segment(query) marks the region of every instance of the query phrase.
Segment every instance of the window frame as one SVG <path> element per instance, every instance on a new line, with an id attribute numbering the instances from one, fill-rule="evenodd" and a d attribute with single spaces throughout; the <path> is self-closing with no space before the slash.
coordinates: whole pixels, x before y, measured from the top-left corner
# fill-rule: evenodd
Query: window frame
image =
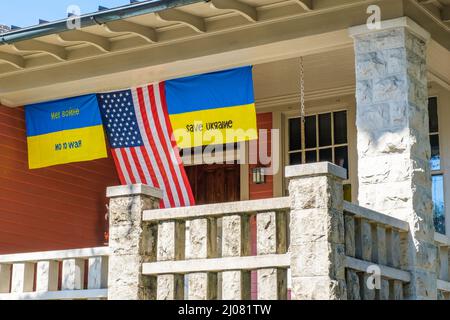
<path id="1" fill-rule="evenodd" d="M 449 234 L 448 225 L 449 227 L 448 219 L 450 219 L 448 211 L 445 197 L 446 191 L 446 175 L 445 170 L 443 170 L 444 158 L 442 155 L 443 146 L 441 137 L 441 120 L 439 104 L 440 106 L 438 95 L 430 95 L 427 100 L 428 104 L 430 99 L 436 99 L 437 112 L 438 130 L 437 132 L 431 132 L 431 129 L 429 128 L 428 136 L 430 137 L 436 135 L 439 137 L 439 146 L 440 166 L 439 170 L 432 170 L 431 165 L 431 158 L 429 163 L 430 167 L 431 179 L 435 176 L 442 176 L 443 178 L 444 209 L 445 225 L 445 232 L 443 235 Z M 434 220 L 434 208 L 433 210 L 433 222 Z M 435 230 L 436 233 L 443 234 L 439 232 Z M 430 148 L 431 146 L 431 140 L 430 142 Z"/>
<path id="2" fill-rule="evenodd" d="M 285 153 L 286 157 L 285 164 L 290 166 L 290 154 L 301 153 L 302 164 L 306 164 L 306 152 L 311 151 L 316 151 L 316 159 L 319 159 L 320 150 L 331 149 L 333 150 L 332 155 L 332 160 L 335 164 L 335 149 L 341 147 L 347 147 L 348 167 L 348 178 L 342 182 L 345 184 L 351 184 L 350 144 L 349 127 L 349 108 L 342 108 L 325 109 L 318 111 L 310 111 L 305 113 L 305 117 L 315 116 L 316 124 L 316 147 L 312 148 L 306 148 L 305 139 L 305 127 L 303 123 L 301 126 L 301 149 L 295 150 L 290 150 L 289 127 L 291 119 L 300 119 L 300 115 L 296 111 L 295 113 L 291 112 L 285 114 Z M 347 143 L 343 144 L 335 144 L 334 125 L 334 113 L 346 112 Z M 319 140 L 320 138 L 319 133 L 320 129 L 319 124 L 319 116 L 322 114 L 331 114 L 331 140 L 332 144 L 324 147 L 320 147 Z"/>

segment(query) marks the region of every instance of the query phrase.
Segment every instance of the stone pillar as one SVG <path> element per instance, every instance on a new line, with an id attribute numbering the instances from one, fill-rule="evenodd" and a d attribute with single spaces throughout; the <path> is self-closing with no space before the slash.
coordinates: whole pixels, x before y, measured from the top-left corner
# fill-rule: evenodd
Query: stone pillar
<path id="1" fill-rule="evenodd" d="M 297 166 L 286 167 L 286 176 L 289 180 L 289 191 L 291 202 L 290 225 L 290 241 L 292 288 L 292 298 L 300 300 L 339 300 L 347 298 L 345 278 L 345 257 L 343 203 L 343 190 L 342 181 L 347 178 L 346 170 L 330 163 L 317 163 Z"/>
<path id="2" fill-rule="evenodd" d="M 109 246 L 111 250 L 109 261 L 108 300 L 147 300 L 156 298 L 156 280 L 150 277 L 142 275 L 142 263 L 156 260 L 157 226 L 143 223 L 142 218 L 143 210 L 159 209 L 159 204 L 163 192 L 145 185 L 131 185 L 108 188 L 107 195 L 110 200 L 109 208 L 110 230 Z"/>
<path id="3" fill-rule="evenodd" d="M 426 55 L 429 33 L 407 17 L 382 22 L 381 30 L 369 30 L 366 25 L 351 28 L 350 33 L 355 42 L 356 64 L 357 133 L 358 157 L 359 204 L 409 222 L 411 231 L 408 238 L 402 239 L 402 244 L 407 248 L 401 262 L 402 268 L 411 271 L 412 281 L 405 289 L 407 299 L 436 299 L 436 248 L 433 241 L 434 233 L 431 191 L 431 177 L 429 165 L 430 153 L 427 100 L 428 100 Z"/>

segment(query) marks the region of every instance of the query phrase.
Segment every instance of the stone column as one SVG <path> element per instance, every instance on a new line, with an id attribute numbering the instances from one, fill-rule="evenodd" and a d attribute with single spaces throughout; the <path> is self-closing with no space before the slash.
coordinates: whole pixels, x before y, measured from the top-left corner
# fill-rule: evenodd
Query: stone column
<path id="1" fill-rule="evenodd" d="M 292 290 L 292 299 L 305 300 L 339 300 L 347 298 L 345 278 L 345 259 L 343 201 L 343 189 L 342 182 L 347 177 L 346 170 L 330 163 L 317 163 L 297 166 L 286 167 L 286 176 L 289 180 L 289 191 L 291 202 L 290 225 L 290 239 Z"/>
<path id="2" fill-rule="evenodd" d="M 429 33 L 407 17 L 382 22 L 381 30 L 369 30 L 366 25 L 351 28 L 350 33 L 355 42 L 356 64 L 357 133 L 358 159 L 359 204 L 409 222 L 411 231 L 408 239 L 402 239 L 402 244 L 407 248 L 401 262 L 403 268 L 412 272 L 412 281 L 405 289 L 407 299 L 436 299 L 436 248 L 433 241 L 434 233 L 431 191 L 431 177 L 429 165 L 430 153 L 427 100 L 428 100 L 426 55 Z"/>
<path id="3" fill-rule="evenodd" d="M 107 195 L 110 200 L 109 208 L 110 230 L 110 236 L 109 245 L 111 252 L 109 259 L 108 294 L 108 300 L 147 300 L 156 298 L 156 281 L 150 277 L 142 275 L 142 263 L 156 260 L 157 226 L 142 223 L 142 214 L 144 210 L 158 209 L 162 195 L 161 191 L 145 185 L 130 185 L 108 188 Z"/>

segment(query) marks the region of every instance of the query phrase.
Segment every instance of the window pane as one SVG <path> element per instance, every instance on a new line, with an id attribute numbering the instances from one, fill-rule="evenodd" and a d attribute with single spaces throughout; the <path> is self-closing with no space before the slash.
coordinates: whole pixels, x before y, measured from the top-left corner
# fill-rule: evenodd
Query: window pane
<path id="1" fill-rule="evenodd" d="M 315 148 L 317 144 L 316 129 L 316 116 L 310 116 L 305 118 L 305 142 L 306 148 Z"/>
<path id="2" fill-rule="evenodd" d="M 430 133 L 437 133 L 439 130 L 438 121 L 437 102 L 437 98 L 430 98 L 429 100 L 429 104 L 428 108 L 429 112 L 429 123 Z"/>
<path id="3" fill-rule="evenodd" d="M 305 158 L 306 163 L 312 163 L 317 162 L 317 152 L 315 151 L 309 151 L 305 153 L 306 160 Z"/>
<path id="4" fill-rule="evenodd" d="M 301 128 L 300 124 L 301 120 L 298 118 L 294 118 L 296 119 L 290 119 L 289 122 L 289 151 L 301 150 Z"/>
<path id="5" fill-rule="evenodd" d="M 444 198 L 443 175 L 437 175 L 432 177 L 432 187 L 433 207 L 434 217 L 435 231 L 445 235 L 445 221 Z"/>
<path id="6" fill-rule="evenodd" d="M 302 153 L 300 152 L 296 153 L 294 153 L 290 154 L 290 165 L 297 165 L 302 163 Z"/>
<path id="7" fill-rule="evenodd" d="M 328 146 L 332 145 L 331 126 L 331 113 L 326 113 L 328 114 L 323 114 L 319 115 L 319 146 L 321 147 Z"/>
<path id="8" fill-rule="evenodd" d="M 348 147 L 337 147 L 339 148 L 335 148 L 335 164 L 344 168 L 348 171 L 349 167 L 348 162 Z"/>
<path id="9" fill-rule="evenodd" d="M 334 143 L 337 144 L 346 144 L 347 142 L 347 111 L 343 111 L 341 112 L 334 113 L 334 139 L 335 139 Z"/>
<path id="10" fill-rule="evenodd" d="M 431 161 L 430 159 L 431 170 L 440 170 L 441 165 L 440 164 L 440 157 L 439 140 L 439 136 L 437 135 L 432 135 L 430 136 L 431 150 Z"/>
<path id="11" fill-rule="evenodd" d="M 321 162 L 333 162 L 332 157 L 332 150 L 331 148 L 329 149 L 323 149 L 319 151 L 320 161 Z"/>

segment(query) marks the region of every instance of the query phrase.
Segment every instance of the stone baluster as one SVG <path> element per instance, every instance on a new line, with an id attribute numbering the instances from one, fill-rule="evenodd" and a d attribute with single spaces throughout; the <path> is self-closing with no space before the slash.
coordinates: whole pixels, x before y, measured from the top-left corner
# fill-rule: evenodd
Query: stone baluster
<path id="1" fill-rule="evenodd" d="M 342 181 L 347 178 L 346 170 L 330 163 L 318 163 L 309 165 L 291 166 L 286 168 L 286 176 L 289 180 L 289 191 L 291 202 L 290 225 L 290 245 L 291 257 L 292 291 L 293 299 L 308 300 L 313 299 L 334 300 L 347 298 L 345 275 L 345 259 L 343 201 L 343 192 Z"/>
<path id="2" fill-rule="evenodd" d="M 11 293 L 17 293 L 32 292 L 33 290 L 34 275 L 35 269 L 35 264 L 27 262 L 22 263 L 14 263 L 12 269 L 12 274 Z"/>
<path id="3" fill-rule="evenodd" d="M 376 262 L 381 265 L 387 265 L 387 251 L 386 232 L 386 228 L 383 226 L 377 225 L 375 230 L 376 234 L 377 244 L 376 246 L 377 250 L 377 258 Z M 380 300 L 389 300 L 389 280 L 382 278 L 381 281 L 381 285 L 379 297 Z"/>
<path id="4" fill-rule="evenodd" d="M 0 293 L 8 293 L 10 292 L 11 280 L 11 272 L 12 268 L 11 264 L 0 264 Z"/>
<path id="5" fill-rule="evenodd" d="M 108 278 L 108 257 L 93 257 L 88 259 L 88 289 L 98 289 L 107 288 Z"/>
<path id="6" fill-rule="evenodd" d="M 250 255 L 251 249 L 251 245 L 249 236 L 250 232 L 250 216 L 246 215 L 236 215 L 223 217 L 222 222 L 222 257 L 233 257 L 246 256 Z M 251 297 L 251 276 L 249 271 L 226 271 L 222 273 L 222 300 L 249 300 Z"/>
<path id="7" fill-rule="evenodd" d="M 286 213 L 266 212 L 257 214 L 257 254 L 262 255 L 275 254 L 279 253 L 281 254 L 286 252 Z M 258 300 L 283 300 L 287 299 L 287 269 L 268 268 L 270 269 L 261 269 L 257 271 L 258 295 Z"/>
<path id="8" fill-rule="evenodd" d="M 41 292 L 58 291 L 58 279 L 59 265 L 58 261 L 39 261 L 37 264 L 36 287 L 36 292 Z"/>
<path id="9" fill-rule="evenodd" d="M 62 272 L 62 290 L 80 290 L 84 289 L 83 286 L 84 283 L 85 261 L 84 259 L 67 259 L 63 261 Z"/>
<path id="10" fill-rule="evenodd" d="M 440 246 L 439 249 L 440 262 L 439 271 L 439 278 L 440 280 L 449 281 L 449 247 L 447 246 Z"/>
<path id="11" fill-rule="evenodd" d="M 163 222 L 158 225 L 157 259 L 159 261 L 168 261 L 183 260 L 185 255 L 185 221 L 171 221 L 169 222 Z M 177 274 L 169 274 L 165 275 L 159 275 L 157 278 L 157 300 L 182 300 L 184 297 L 184 276 Z"/>
<path id="12" fill-rule="evenodd" d="M 109 245 L 111 252 L 109 259 L 108 294 L 108 300 L 147 300 L 156 298 L 156 282 L 154 278 L 142 274 L 142 263 L 156 260 L 157 226 L 146 223 L 142 221 L 143 210 L 157 209 L 162 198 L 162 191 L 148 186 L 139 184 L 126 186 L 112 187 L 107 189 L 107 196 L 110 200 L 109 208 L 110 230 L 110 238 Z"/>
<path id="13" fill-rule="evenodd" d="M 186 259 L 204 259 L 217 257 L 217 219 L 198 219 L 190 221 L 188 233 L 188 239 L 189 245 L 186 246 Z M 188 275 L 188 300 L 211 300 L 217 298 L 217 273 L 207 272 L 201 273 L 193 273 Z"/>

